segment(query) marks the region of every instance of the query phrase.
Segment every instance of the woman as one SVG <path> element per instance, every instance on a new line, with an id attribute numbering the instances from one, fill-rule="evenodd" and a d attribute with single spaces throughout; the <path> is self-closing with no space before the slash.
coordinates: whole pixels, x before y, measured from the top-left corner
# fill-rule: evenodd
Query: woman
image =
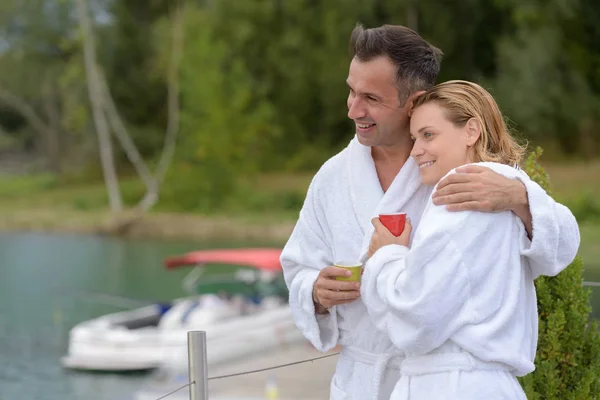
<path id="1" fill-rule="evenodd" d="M 391 399 L 525 399 L 525 395 L 516 378 L 533 371 L 537 337 L 537 310 L 533 276 L 520 252 L 520 244 L 528 238 L 522 222 L 514 213 L 449 212 L 442 206 L 435 206 L 430 198 L 409 249 L 412 227 L 408 221 L 401 236 L 395 237 L 376 219 L 372 220 L 375 227 L 361 285 L 362 298 L 377 328 L 387 333 L 394 345 L 408 357 L 400 365 L 401 375 Z M 434 185 L 461 165 L 477 163 L 513 179 L 529 179 L 516 167 L 525 151 L 509 134 L 495 101 L 484 89 L 473 83 L 462 81 L 450 81 L 434 87 L 416 100 L 411 117 L 410 131 L 414 141 L 412 156 L 419 165 L 423 184 Z"/>

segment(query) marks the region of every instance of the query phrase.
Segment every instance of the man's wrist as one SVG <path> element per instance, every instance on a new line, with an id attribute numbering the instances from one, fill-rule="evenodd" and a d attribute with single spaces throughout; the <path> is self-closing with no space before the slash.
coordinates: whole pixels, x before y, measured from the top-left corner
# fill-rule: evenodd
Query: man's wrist
<path id="1" fill-rule="evenodd" d="M 511 206 L 510 210 L 518 214 L 525 212 L 525 213 L 529 213 L 529 200 L 527 194 L 527 190 L 525 184 L 517 179 L 513 179 L 513 188 L 509 196 L 512 198 Z"/>
<path id="2" fill-rule="evenodd" d="M 527 232 L 529 238 L 532 239 L 533 233 L 532 220 L 532 216 L 530 208 L 529 200 L 527 194 L 527 190 L 525 184 L 519 180 L 515 180 L 514 186 L 515 188 L 512 194 L 512 206 L 511 211 L 521 219 L 524 225 Z"/>

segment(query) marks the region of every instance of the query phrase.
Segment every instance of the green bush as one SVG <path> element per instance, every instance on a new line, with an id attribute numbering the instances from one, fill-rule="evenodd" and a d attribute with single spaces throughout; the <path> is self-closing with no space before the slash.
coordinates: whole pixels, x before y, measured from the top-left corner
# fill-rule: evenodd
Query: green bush
<path id="1" fill-rule="evenodd" d="M 590 291 L 582 286 L 582 276 L 583 264 L 578 256 L 571 265 L 555 277 L 540 277 L 535 281 L 537 291 L 539 322 L 539 338 L 535 363 L 536 371 L 520 379 L 529 400 L 569 400 L 596 399 L 600 393 L 600 336 L 595 322 L 590 320 Z M 549 179 L 545 171 L 537 162 L 543 151 L 539 148 L 526 159 L 525 172 L 548 191 Z"/>
<path id="2" fill-rule="evenodd" d="M 600 221 L 600 201 L 593 195 L 587 192 L 583 192 L 578 196 L 565 202 L 577 219 L 579 223 L 586 221 Z"/>

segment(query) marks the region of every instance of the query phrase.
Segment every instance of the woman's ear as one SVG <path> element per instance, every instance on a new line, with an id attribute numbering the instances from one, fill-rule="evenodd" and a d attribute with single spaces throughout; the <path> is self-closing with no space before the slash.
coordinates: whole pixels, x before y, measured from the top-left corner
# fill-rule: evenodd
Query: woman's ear
<path id="1" fill-rule="evenodd" d="M 414 93 L 408 98 L 406 103 L 405 106 L 406 111 L 408 116 L 411 117 L 414 105 L 415 100 L 421 95 L 425 93 L 427 91 L 422 90 Z"/>
<path id="2" fill-rule="evenodd" d="M 470 147 L 474 145 L 480 137 L 482 133 L 481 125 L 476 118 L 470 118 L 467 122 L 466 126 L 467 141 L 467 145 Z"/>

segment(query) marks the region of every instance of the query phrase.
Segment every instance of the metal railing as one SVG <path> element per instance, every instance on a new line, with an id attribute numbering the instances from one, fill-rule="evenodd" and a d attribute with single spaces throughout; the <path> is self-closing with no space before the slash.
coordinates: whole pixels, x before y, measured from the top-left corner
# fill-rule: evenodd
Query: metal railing
<path id="1" fill-rule="evenodd" d="M 189 331 L 187 335 L 188 351 L 188 364 L 189 382 L 162 396 L 156 400 L 165 399 L 189 386 L 189 396 L 190 400 L 208 400 L 208 381 L 262 372 L 310 362 L 339 355 L 339 352 L 329 354 L 304 360 L 287 363 L 264 368 L 235 373 L 217 376 L 208 377 L 207 349 L 206 342 L 206 331 Z"/>

